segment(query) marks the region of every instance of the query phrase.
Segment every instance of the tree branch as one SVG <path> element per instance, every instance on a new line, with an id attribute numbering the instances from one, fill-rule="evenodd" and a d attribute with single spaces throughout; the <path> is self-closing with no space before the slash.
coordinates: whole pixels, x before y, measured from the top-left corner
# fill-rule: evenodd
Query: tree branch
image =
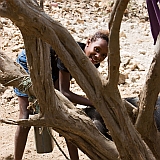
<path id="1" fill-rule="evenodd" d="M 29 1 L 7 0 L 7 10 L 6 17 L 10 18 L 19 27 L 25 38 L 28 34 L 29 37 L 35 36 L 32 38 L 38 37 L 52 46 L 69 71 L 91 100 L 102 116 L 108 128 L 109 129 L 119 151 L 121 159 L 146 159 L 150 160 L 155 158 L 148 150 L 141 138 L 139 134 L 138 134 L 130 121 L 121 99 L 117 86 L 119 75 L 119 65 L 120 61 L 119 52 L 119 34 L 120 24 L 122 17 L 122 12 L 128 2 L 127 0 L 121 0 L 119 7 L 115 17 L 114 24 L 111 29 L 110 39 L 109 70 L 109 82 L 106 86 L 102 86 L 98 72 L 87 58 L 83 54 L 80 48 L 66 29 L 49 17 L 41 10 L 36 6 L 35 6 Z M 80 110 L 65 108 L 63 103 L 55 97 L 56 103 L 56 107 L 54 107 L 54 114 L 45 109 L 44 117 L 46 121 L 46 124 L 59 125 L 58 127 L 67 132 L 63 133 L 59 129 L 59 133 L 72 140 L 80 149 L 86 152 L 88 145 L 80 145 L 80 140 L 71 136 L 67 137 L 72 134 L 79 136 L 87 141 L 95 150 L 94 155 L 88 151 L 89 156 L 93 159 L 98 155 L 102 157 L 101 159 L 118 159 L 114 149 L 114 158 L 112 157 L 112 153 L 106 151 L 106 141 L 102 143 L 104 139 L 99 139 L 97 131 L 90 133 L 94 130 L 91 121 L 85 119 L 88 118 L 76 113 Z M 45 103 L 39 105 L 44 106 L 46 103 L 52 112 L 52 105 L 47 101 L 52 102 L 50 94 L 47 96 L 48 100 L 44 97 Z M 90 83 L 89 87 L 84 84 L 81 76 L 77 76 L 78 67 L 83 74 L 86 82 Z M 46 91 L 47 85 L 43 88 L 40 88 L 41 94 L 37 94 L 38 101 Z M 47 65 L 43 65 L 39 71 L 46 71 Z M 27 51 L 27 53 L 31 54 L 33 58 L 37 55 Z M 76 65 L 72 65 L 70 60 L 75 61 Z M 118 47 L 112 46 L 114 40 Z M 41 80 L 37 78 L 39 85 Z M 101 147 L 100 151 L 98 153 L 98 147 Z M 61 126 L 68 126 L 65 129 Z M 31 66 L 33 66 L 33 61 L 31 61 Z M 25 45 L 28 43 L 25 39 Z M 76 71 L 72 70 L 73 66 Z M 115 35 L 117 39 L 113 39 Z M 63 108 L 63 112 L 61 112 L 61 108 Z M 70 57 L 66 57 L 70 54 Z M 51 91 L 50 93 L 55 93 Z M 56 40 L 60 39 L 60 41 Z M 96 145 L 97 149 L 95 149 Z"/>
<path id="2" fill-rule="evenodd" d="M 58 91 L 56 90 L 55 98 L 56 106 L 52 106 L 54 105 L 51 103 L 47 103 L 53 99 L 54 94 L 51 96 L 47 94 L 51 91 L 48 91 L 46 94 L 47 99 L 44 99 L 44 103 L 40 100 L 40 104 L 42 107 L 46 107 L 42 105 L 48 105 L 49 110 L 46 109 L 43 118 L 38 115 L 32 119 L 28 120 L 21 120 L 17 121 L 11 120 L 0 120 L 2 122 L 9 124 L 21 125 L 28 126 L 32 125 L 36 126 L 38 125 L 43 126 L 54 127 L 52 128 L 61 134 L 61 135 L 70 140 L 92 159 L 94 159 L 94 157 L 98 157 L 100 159 L 108 159 L 115 160 L 118 158 L 118 154 L 115 146 L 113 142 L 107 140 L 95 127 L 89 117 L 87 117 L 84 113 L 84 112 L 79 109 L 75 108 L 75 106 L 65 97 Z M 15 75 L 11 74 L 10 75 L 9 77 L 5 76 L 5 81 L 0 79 L 0 81 L 0 83 L 5 82 L 5 84 L 9 80 L 19 75 L 19 73 L 21 77 L 23 75 L 21 71 L 21 68 L 26 75 L 26 73 L 22 68 L 11 60 L 11 59 L 6 60 L 4 59 L 8 56 L 0 56 L 0 64 L 6 64 L 4 65 L 0 65 L 0 78 L 3 76 L 1 75 L 7 75 L 1 71 L 7 71 L 9 67 L 10 69 L 10 73 L 12 72 L 11 71 L 15 71 Z M 17 79 L 17 80 L 11 83 L 6 84 L 8 85 L 12 85 L 16 87 L 21 79 Z M 92 146 L 92 150 L 87 150 L 89 145 L 91 148 Z M 42 93 L 41 94 L 37 94 L 38 98 L 41 99 L 40 97 Z M 41 81 L 39 76 L 39 81 Z M 82 141 L 83 139 L 83 143 L 82 145 Z M 11 69 L 10 65 L 12 66 Z M 39 90 L 43 90 L 43 87 L 42 89 Z M 44 66 L 46 66 L 45 63 Z M 38 83 L 40 82 L 35 82 Z M 53 87 L 52 90 L 54 89 Z"/>
<path id="3" fill-rule="evenodd" d="M 159 86 L 160 78 L 160 73 L 159 75 L 160 67 L 160 34 L 157 39 L 155 50 L 155 56 L 152 61 L 150 68 L 147 75 L 145 84 L 143 88 L 143 91 L 140 96 L 140 101 L 139 112 L 135 126 L 136 126 L 137 130 L 141 133 L 142 137 L 151 149 L 157 159 L 160 159 L 160 155 L 158 151 L 160 147 L 160 146 L 159 142 L 157 145 L 157 141 L 160 140 L 160 135 L 157 131 L 157 129 L 155 125 L 154 115 L 157 98 L 160 91 L 160 84 Z"/>

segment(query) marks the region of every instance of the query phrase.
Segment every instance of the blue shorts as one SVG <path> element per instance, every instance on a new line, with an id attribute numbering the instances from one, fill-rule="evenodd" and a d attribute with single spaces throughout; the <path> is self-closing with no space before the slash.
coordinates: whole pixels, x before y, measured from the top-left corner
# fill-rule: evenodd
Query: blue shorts
<path id="1" fill-rule="evenodd" d="M 16 62 L 20 64 L 26 71 L 28 73 L 29 73 L 28 70 L 27 66 L 27 62 L 25 50 L 22 50 L 22 51 L 18 56 L 16 60 Z M 14 88 L 14 91 L 17 96 L 24 97 L 28 97 L 28 95 L 19 91 L 17 88 Z"/>
<path id="2" fill-rule="evenodd" d="M 27 65 L 27 61 L 26 54 L 25 50 L 21 50 L 23 51 L 18 55 L 16 62 L 20 64 L 26 71 L 29 75 L 29 73 Z M 54 83 L 56 80 L 58 80 L 58 74 L 56 74 L 57 70 L 59 73 L 58 67 L 57 69 L 57 64 L 55 69 L 53 66 L 52 69 L 54 72 L 52 72 L 52 78 Z M 14 88 L 14 91 L 17 96 L 29 97 L 28 96 L 28 95 L 19 91 L 17 88 Z M 54 63 L 56 63 L 55 61 Z"/>
<path id="3" fill-rule="evenodd" d="M 19 91 L 17 88 L 14 88 L 14 91 L 17 96 L 22 97 L 28 97 L 28 95 Z"/>

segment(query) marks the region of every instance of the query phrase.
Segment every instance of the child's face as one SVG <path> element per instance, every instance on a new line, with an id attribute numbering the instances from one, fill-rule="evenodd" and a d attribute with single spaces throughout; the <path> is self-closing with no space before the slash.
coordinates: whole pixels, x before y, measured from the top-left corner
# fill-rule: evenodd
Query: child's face
<path id="1" fill-rule="evenodd" d="M 91 43 L 89 39 L 88 42 L 85 47 L 85 53 L 88 58 L 89 56 L 90 61 L 94 64 L 100 63 L 101 62 L 107 57 L 108 51 L 108 42 L 107 44 L 106 40 L 100 38 L 96 40 L 97 41 L 92 42 Z"/>

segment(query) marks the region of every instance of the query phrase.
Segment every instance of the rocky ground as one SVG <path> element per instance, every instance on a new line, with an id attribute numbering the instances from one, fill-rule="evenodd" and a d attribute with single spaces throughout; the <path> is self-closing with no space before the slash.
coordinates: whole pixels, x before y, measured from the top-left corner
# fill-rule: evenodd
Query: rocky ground
<path id="1" fill-rule="evenodd" d="M 138 95 L 142 88 L 145 81 L 145 77 L 148 71 L 154 52 L 153 38 L 152 38 L 150 30 L 150 26 L 145 2 L 141 0 L 136 1 L 132 0 L 129 4 L 126 10 L 125 15 L 122 22 L 120 34 L 120 49 L 121 53 L 120 78 L 119 87 L 122 97 L 133 96 Z M 46 0 L 44 6 L 45 12 L 58 21 L 65 27 L 66 27 L 75 39 L 77 41 L 86 42 L 88 36 L 100 29 L 108 29 L 108 22 L 110 14 L 112 9 L 113 1 L 109 0 L 90 0 L 92 1 L 84 0 L 66 0 L 68 1 L 60 0 L 56 0 L 53 2 L 49 0 Z M 22 37 L 17 27 L 8 19 L 0 17 L 0 49 L 13 59 L 15 59 L 17 55 L 21 50 L 24 46 Z M 0 84 L 0 118 L 18 119 L 18 103 L 17 98 L 14 94 L 12 87 L 5 87 Z M 0 124 L 0 144 L 1 148 L 0 153 L 0 159 L 5 160 L 13 159 L 14 137 L 16 126 L 8 125 L 4 124 Z M 42 159 L 54 159 L 61 160 L 66 159 L 55 144 L 54 149 L 52 153 L 46 154 L 36 154 L 33 128 L 31 128 L 29 135 L 27 144 L 24 155 L 24 160 L 28 160 L 32 159 L 37 160 Z M 63 151 L 68 155 L 65 142 L 63 137 L 59 137 L 55 131 L 55 137 Z M 100 72 L 106 79 L 108 67 L 106 59 L 101 65 L 99 69 Z M 79 94 L 83 94 L 73 79 L 72 84 L 72 89 Z M 80 159 L 88 160 L 87 156 L 80 152 Z"/>

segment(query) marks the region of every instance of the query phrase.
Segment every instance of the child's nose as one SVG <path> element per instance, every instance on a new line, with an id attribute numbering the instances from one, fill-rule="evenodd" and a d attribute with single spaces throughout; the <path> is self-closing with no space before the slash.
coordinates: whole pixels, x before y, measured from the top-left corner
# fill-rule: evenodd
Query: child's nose
<path id="1" fill-rule="evenodd" d="M 101 55 L 98 53 L 94 56 L 98 59 L 101 59 Z"/>

